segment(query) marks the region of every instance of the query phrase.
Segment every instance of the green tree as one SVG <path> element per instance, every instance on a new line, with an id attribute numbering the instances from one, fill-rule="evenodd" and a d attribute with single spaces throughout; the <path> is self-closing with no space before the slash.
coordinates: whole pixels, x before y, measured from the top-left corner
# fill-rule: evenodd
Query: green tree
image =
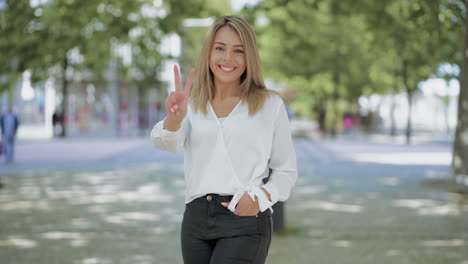
<path id="1" fill-rule="evenodd" d="M 40 46 L 44 49 L 42 53 L 50 60 L 49 65 L 60 65 L 62 76 L 62 113 L 66 117 L 68 104 L 68 81 L 67 70 L 76 72 L 86 70 L 92 73 L 92 80 L 102 80 L 109 61 L 113 55 L 115 44 L 128 42 L 129 31 L 136 26 L 138 21 L 135 17 L 143 6 L 146 1 L 112 1 L 108 0 L 92 1 L 61 0 L 63 1 L 53 1 L 43 7 L 43 14 L 40 21 L 47 30 L 41 32 L 44 43 Z M 75 62 L 70 59 L 71 50 L 78 50 L 84 58 L 83 63 Z M 62 136 L 66 136 L 66 129 L 62 129 Z"/>
<path id="2" fill-rule="evenodd" d="M 369 74 L 372 62 L 371 44 L 374 36 L 367 31 L 363 15 L 352 15 L 334 1 L 281 1 L 277 0 L 263 2 L 251 10 L 245 10 L 252 21 L 261 23 L 257 26 L 257 33 L 259 37 L 260 49 L 266 76 L 285 83 L 297 91 L 299 95 L 293 104 L 294 109 L 309 115 L 313 113 L 311 109 L 327 107 L 331 133 L 335 132 L 345 109 L 356 104 L 358 97 L 366 90 L 370 90 L 372 85 Z"/>
<path id="3" fill-rule="evenodd" d="M 418 91 L 418 84 L 427 79 L 435 72 L 439 63 L 441 63 L 442 55 L 438 47 L 443 45 L 443 41 L 441 37 L 441 29 L 437 13 L 432 2 L 424 0 L 408 1 L 397 0 L 380 2 L 362 0 L 359 11 L 365 15 L 367 19 L 368 28 L 381 38 L 385 40 L 386 44 L 380 46 L 379 49 L 385 48 L 391 53 L 393 58 L 388 61 L 391 65 L 384 68 L 390 69 L 390 73 L 394 74 L 395 84 L 400 85 L 406 91 L 408 100 L 409 112 L 406 131 L 406 139 L 409 144 L 411 140 L 412 128 L 411 111 L 415 92 Z"/>
<path id="4" fill-rule="evenodd" d="M 0 1 L 0 88 L 0 92 L 7 90 L 11 90 L 19 80 L 23 72 L 27 70 L 31 64 L 35 63 L 41 59 L 41 55 L 38 53 L 37 46 L 39 41 L 38 37 L 35 33 L 38 29 L 37 15 L 35 13 L 35 9 L 30 6 L 28 1 L 19 1 L 9 0 L 7 1 Z"/>
<path id="5" fill-rule="evenodd" d="M 459 78 L 460 84 L 460 90 L 458 108 L 458 118 L 454 146 L 452 168 L 454 178 L 462 190 L 468 191 L 468 17 L 467 13 L 468 7 L 468 0 L 454 1 L 459 5 L 451 7 L 455 10 L 460 10 L 455 12 L 457 14 L 456 19 L 450 21 L 456 21 L 462 24 L 464 34 L 463 47 L 460 52 L 461 56 L 461 69 Z"/>
<path id="6" fill-rule="evenodd" d="M 33 83 L 43 81 L 52 75 L 62 80 L 62 112 L 66 115 L 68 100 L 68 81 L 67 72 L 75 72 L 87 70 L 93 74 L 93 78 L 98 79 L 104 73 L 111 54 L 111 41 L 118 42 L 128 40 L 128 31 L 136 25 L 132 18 L 132 14 L 137 13 L 145 1 L 111 1 L 107 0 L 97 1 L 54 0 L 31 7 L 30 1 L 13 1 L 7 0 L 2 11 L 2 30 L 1 53 L 6 55 L 6 67 L 2 65 L 1 72 L 4 76 L 17 76 L 26 70 L 31 70 Z M 81 55 L 83 61 L 72 60 L 70 56 L 72 51 Z M 10 77 L 5 79 L 10 80 L 15 79 Z M 65 137 L 66 130 L 62 132 Z"/>
<path id="7" fill-rule="evenodd" d="M 205 10 L 214 10 L 208 0 L 180 1 L 182 0 L 164 1 L 158 6 L 151 0 L 124 0 L 120 1 L 104 0 L 95 1 L 57 0 L 41 2 L 33 7 L 30 1 L 5 0 L 0 2 L 0 27 L 1 33 L 0 50 L 3 62 L 0 68 L 0 90 L 11 86 L 25 70 L 31 70 L 33 83 L 42 82 L 52 75 L 62 82 L 62 111 L 65 116 L 67 109 L 70 77 L 79 74 L 87 77 L 86 81 L 105 82 L 110 63 L 117 67 L 119 79 L 133 83 L 141 90 L 141 95 L 151 87 L 161 87 L 158 83 L 158 74 L 164 57 L 159 50 L 160 39 L 167 34 L 180 31 L 182 22 L 185 18 L 205 15 Z M 124 46 L 130 47 L 132 56 L 130 63 L 125 63 L 116 51 L 116 48 Z M 66 135 L 65 129 L 62 136 Z"/>

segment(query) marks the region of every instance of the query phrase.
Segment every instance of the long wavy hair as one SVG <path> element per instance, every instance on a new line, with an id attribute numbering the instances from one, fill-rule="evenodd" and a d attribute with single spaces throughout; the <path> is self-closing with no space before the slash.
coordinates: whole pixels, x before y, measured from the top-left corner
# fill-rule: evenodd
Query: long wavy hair
<path id="1" fill-rule="evenodd" d="M 202 111 L 205 115 L 208 113 L 207 108 L 208 103 L 213 99 L 215 95 L 214 76 L 209 66 L 209 62 L 210 54 L 217 31 L 223 27 L 227 26 L 236 31 L 240 38 L 244 48 L 244 54 L 246 62 L 246 68 L 244 72 L 241 76 L 241 80 L 240 88 L 241 92 L 240 99 L 248 104 L 249 111 L 249 115 L 252 116 L 262 109 L 267 98 L 272 94 L 276 93 L 270 90 L 266 89 L 263 79 L 256 39 L 252 29 L 248 23 L 240 17 L 236 16 L 222 16 L 216 20 L 206 34 L 198 61 L 198 64 L 193 88 L 191 90 L 191 96 L 195 111 Z"/>

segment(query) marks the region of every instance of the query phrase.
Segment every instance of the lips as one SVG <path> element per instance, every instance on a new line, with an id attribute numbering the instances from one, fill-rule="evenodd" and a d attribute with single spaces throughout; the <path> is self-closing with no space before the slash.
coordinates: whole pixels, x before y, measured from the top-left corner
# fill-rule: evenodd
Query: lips
<path id="1" fill-rule="evenodd" d="M 233 72 L 236 68 L 237 67 L 233 67 L 224 65 L 218 65 L 218 68 L 223 72 L 228 73 Z"/>

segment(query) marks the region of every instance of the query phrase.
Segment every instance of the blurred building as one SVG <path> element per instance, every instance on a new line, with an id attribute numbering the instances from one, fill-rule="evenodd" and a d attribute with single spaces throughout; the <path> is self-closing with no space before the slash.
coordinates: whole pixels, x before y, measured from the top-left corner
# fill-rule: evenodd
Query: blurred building
<path id="1" fill-rule="evenodd" d="M 447 82 L 441 79 L 430 79 L 420 84 L 420 89 L 414 94 L 411 112 L 413 131 L 417 132 L 438 133 L 445 133 L 452 136 L 455 131 L 457 120 L 457 113 L 459 89 L 459 83 L 455 79 Z M 409 106 L 406 92 L 402 92 L 394 95 L 383 95 L 362 96 L 359 101 L 361 112 L 361 116 L 368 116 L 372 115 L 376 122 L 377 127 L 376 129 L 382 132 L 388 132 L 392 126 L 392 121 L 396 130 L 401 132 L 406 129 L 409 112 Z"/>
<path id="2" fill-rule="evenodd" d="M 141 90 L 134 84 L 120 80 L 117 73 L 118 69 L 115 63 L 110 62 L 106 81 L 95 81 L 86 76 L 86 73 L 74 72 L 67 72 L 68 86 L 68 104 L 65 118 L 67 126 L 67 136 L 128 136 L 147 135 L 152 126 L 164 117 L 164 102 L 169 87 L 174 87 L 172 66 L 178 61 L 172 60 L 163 61 L 163 69 L 158 76 L 159 82 L 149 89 Z M 19 139 L 45 139 L 52 138 L 55 133 L 52 120 L 54 113 L 62 113 L 61 104 L 63 99 L 62 88 L 62 81 L 51 77 L 40 85 L 32 86 L 29 80 L 30 74 L 25 71 L 16 88 L 5 92 L 1 95 L 0 106 L 2 110 L 6 108 L 12 96 L 14 108 L 21 118 L 21 126 L 19 132 Z M 171 35 L 164 38 L 161 45 L 161 52 L 176 57 L 180 56 L 180 49 L 181 41 L 179 36 Z M 120 48 L 118 54 L 122 57 L 131 57 L 129 48 Z"/>

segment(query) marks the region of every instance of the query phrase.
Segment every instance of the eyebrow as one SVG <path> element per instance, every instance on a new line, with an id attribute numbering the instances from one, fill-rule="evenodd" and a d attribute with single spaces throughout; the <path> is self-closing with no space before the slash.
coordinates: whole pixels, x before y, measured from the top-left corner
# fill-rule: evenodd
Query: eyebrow
<path id="1" fill-rule="evenodd" d="M 226 46 L 226 44 L 222 42 L 215 42 L 215 44 L 218 44 Z M 241 44 L 235 44 L 237 45 L 233 45 L 233 47 L 243 47 L 243 45 Z"/>

